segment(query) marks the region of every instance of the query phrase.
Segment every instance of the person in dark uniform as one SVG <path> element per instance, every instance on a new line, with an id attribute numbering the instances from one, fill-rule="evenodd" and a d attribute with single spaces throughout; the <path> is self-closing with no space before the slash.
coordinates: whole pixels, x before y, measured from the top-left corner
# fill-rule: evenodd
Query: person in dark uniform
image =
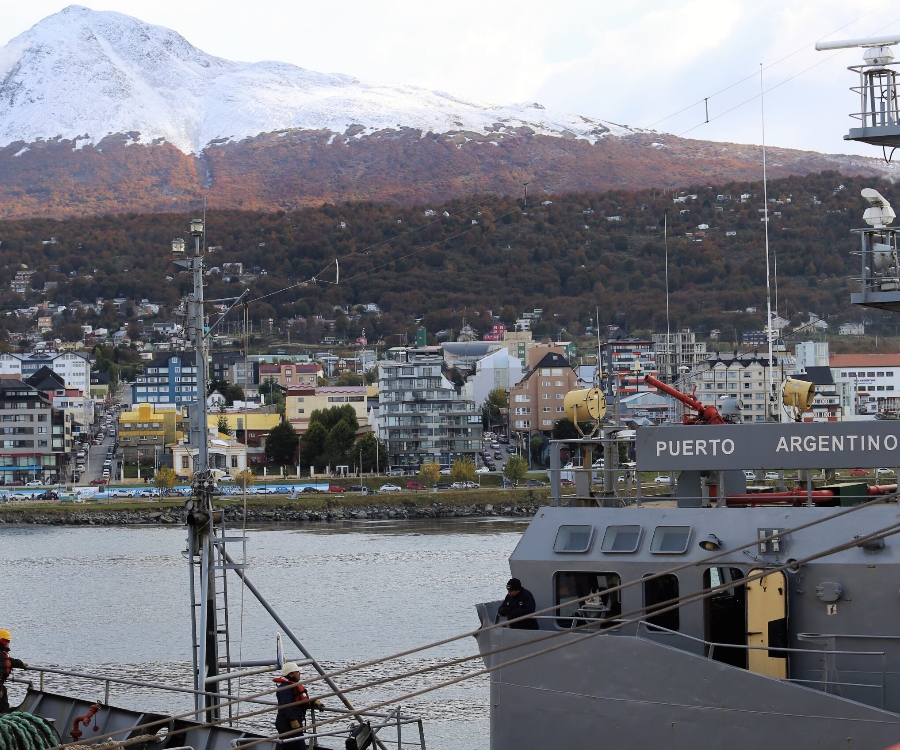
<path id="1" fill-rule="evenodd" d="M 508 592 L 498 612 L 498 616 L 505 616 L 509 621 L 534 613 L 536 609 L 535 599 L 531 592 L 522 587 L 521 581 L 517 578 L 511 578 L 508 582 L 506 587 Z M 535 619 L 530 618 L 512 624 L 508 626 L 513 629 L 521 629 L 536 630 L 540 627 Z"/>
<path id="2" fill-rule="evenodd" d="M 276 729 L 279 735 L 301 729 L 305 724 L 306 712 L 311 705 L 317 708 L 322 708 L 324 704 L 320 700 L 311 701 L 305 686 L 300 683 L 300 668 L 295 662 L 287 662 L 283 665 L 281 677 L 273 679 L 279 689 L 283 687 L 276 693 L 279 706 L 276 718 Z M 282 749 L 287 750 L 306 750 L 306 743 L 300 732 L 282 739 Z"/>
<path id="3" fill-rule="evenodd" d="M 11 635 L 9 631 L 5 629 L 0 629 L 0 714 L 5 714 L 10 712 L 10 707 L 7 690 L 5 684 L 7 680 L 10 676 L 13 668 L 22 669 L 27 669 L 28 665 L 24 661 L 10 657 L 10 649 Z"/>

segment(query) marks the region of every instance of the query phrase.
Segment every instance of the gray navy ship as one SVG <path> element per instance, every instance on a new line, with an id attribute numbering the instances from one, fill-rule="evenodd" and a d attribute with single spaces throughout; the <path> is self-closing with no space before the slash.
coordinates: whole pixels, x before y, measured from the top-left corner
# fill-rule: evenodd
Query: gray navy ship
<path id="1" fill-rule="evenodd" d="M 900 467 L 900 421 L 802 422 L 816 392 L 811 384 L 791 380 L 782 384 L 780 396 L 795 418 L 779 423 L 729 424 L 727 404 L 712 406 L 647 377 L 685 404 L 684 424 L 640 427 L 635 432 L 605 417 L 604 395 L 598 388 L 574 393 L 566 403 L 572 421 L 594 421 L 595 430 L 578 440 L 551 443 L 551 504 L 539 510 L 510 558 L 511 573 L 536 597 L 538 630 L 503 626 L 497 601 L 477 605 L 481 628 L 476 638 L 490 676 L 491 750 L 598 746 L 610 750 L 655 747 L 677 750 L 702 748 L 881 749 L 900 743 L 900 537 L 897 486 L 833 481 L 836 467 Z M 820 44 L 817 49 L 864 48 L 864 64 L 849 68 L 859 76 L 857 125 L 845 138 L 889 149 L 900 146 L 900 110 L 893 50 L 900 36 Z M 853 304 L 900 311 L 900 271 L 893 208 L 876 190 L 863 190 L 865 228 L 859 229 L 861 269 Z M 641 496 L 641 482 L 631 489 L 632 469 L 618 464 L 620 442 L 631 442 L 638 471 L 668 472 L 674 486 L 666 502 Z M 562 451 L 578 457 L 573 490 L 564 487 L 560 478 Z M 763 487 L 762 480 L 767 470 L 778 473 L 778 487 Z M 796 486 L 787 487 L 784 472 L 796 472 Z M 826 483 L 812 485 L 820 471 Z"/>

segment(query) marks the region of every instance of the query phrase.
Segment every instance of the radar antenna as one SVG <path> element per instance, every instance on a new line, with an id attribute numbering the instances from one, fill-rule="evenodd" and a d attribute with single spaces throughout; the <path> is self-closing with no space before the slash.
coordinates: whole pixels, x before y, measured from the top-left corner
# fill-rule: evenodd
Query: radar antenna
<path id="1" fill-rule="evenodd" d="M 900 44 L 900 35 L 860 38 L 816 43 L 816 50 L 823 51 L 856 48 L 864 49 L 863 64 L 847 68 L 859 74 L 859 85 L 850 89 L 859 96 L 859 111 L 849 115 L 861 125 L 850 129 L 844 140 L 857 141 L 888 148 L 900 147 L 900 99 L 897 87 L 898 81 L 892 46 Z"/>

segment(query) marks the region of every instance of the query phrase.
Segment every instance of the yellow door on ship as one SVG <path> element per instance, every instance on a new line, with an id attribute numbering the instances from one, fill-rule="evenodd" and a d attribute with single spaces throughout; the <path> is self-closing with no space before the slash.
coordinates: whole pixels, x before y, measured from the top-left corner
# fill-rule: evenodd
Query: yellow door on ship
<path id="1" fill-rule="evenodd" d="M 747 584 L 747 645 L 752 647 L 748 653 L 748 669 L 752 672 L 783 679 L 787 677 L 787 653 L 774 650 L 788 647 L 787 638 L 787 583 L 784 571 L 776 571 Z M 750 571 L 750 576 L 764 572 L 761 568 Z"/>

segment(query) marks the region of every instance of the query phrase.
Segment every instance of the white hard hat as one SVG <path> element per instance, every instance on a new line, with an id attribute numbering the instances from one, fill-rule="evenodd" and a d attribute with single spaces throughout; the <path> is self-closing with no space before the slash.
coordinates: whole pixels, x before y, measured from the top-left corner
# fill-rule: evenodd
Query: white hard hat
<path id="1" fill-rule="evenodd" d="M 300 669 L 299 665 L 294 662 L 286 662 L 283 666 L 281 672 L 282 676 L 286 676 L 290 674 L 295 672 L 299 673 Z"/>

